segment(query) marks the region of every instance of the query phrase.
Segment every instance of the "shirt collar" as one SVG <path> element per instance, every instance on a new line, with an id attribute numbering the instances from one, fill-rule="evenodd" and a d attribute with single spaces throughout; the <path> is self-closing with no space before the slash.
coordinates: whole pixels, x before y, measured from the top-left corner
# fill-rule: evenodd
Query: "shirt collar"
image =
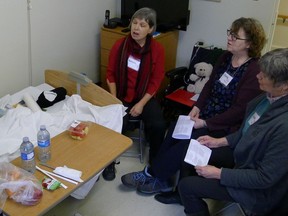
<path id="1" fill-rule="evenodd" d="M 268 92 L 266 95 L 268 100 L 270 103 L 271 104 L 278 100 L 279 99 L 287 95 L 287 94 L 282 95 L 282 96 L 275 97 L 271 96 Z"/>

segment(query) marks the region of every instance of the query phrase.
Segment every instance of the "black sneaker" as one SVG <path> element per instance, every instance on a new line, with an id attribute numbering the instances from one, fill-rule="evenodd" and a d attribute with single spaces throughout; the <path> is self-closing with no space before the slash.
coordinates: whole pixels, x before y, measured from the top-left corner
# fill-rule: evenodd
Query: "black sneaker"
<path id="1" fill-rule="evenodd" d="M 115 172 L 116 174 L 115 166 L 115 162 L 113 162 L 105 168 L 102 174 L 103 178 L 108 181 L 111 181 L 115 179 L 116 175 Z"/>
<path id="2" fill-rule="evenodd" d="M 147 194 L 151 194 L 163 192 L 170 192 L 173 190 L 173 186 L 168 183 L 170 182 L 166 181 L 163 181 L 155 177 L 153 177 L 151 178 L 146 180 L 144 184 L 140 185 L 137 186 L 137 191 L 143 193 Z"/>
<path id="3" fill-rule="evenodd" d="M 160 202 L 164 204 L 178 204 L 182 205 L 181 199 L 179 194 L 178 191 L 172 191 L 174 192 L 162 193 L 158 194 L 154 196 L 155 199 Z"/>

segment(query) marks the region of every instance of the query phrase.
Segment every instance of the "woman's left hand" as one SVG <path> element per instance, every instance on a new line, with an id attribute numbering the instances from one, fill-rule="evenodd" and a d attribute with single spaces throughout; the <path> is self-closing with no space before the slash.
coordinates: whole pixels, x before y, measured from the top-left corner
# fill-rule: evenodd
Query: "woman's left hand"
<path id="1" fill-rule="evenodd" d="M 206 166 L 195 166 L 195 169 L 198 175 L 201 176 L 206 177 L 204 178 L 220 179 L 221 173 L 221 169 L 218 168 L 214 166 L 208 165 Z"/>
<path id="2" fill-rule="evenodd" d="M 143 107 L 140 103 L 136 103 L 131 109 L 129 113 L 131 116 L 135 117 L 139 116 L 142 112 L 143 111 Z"/>

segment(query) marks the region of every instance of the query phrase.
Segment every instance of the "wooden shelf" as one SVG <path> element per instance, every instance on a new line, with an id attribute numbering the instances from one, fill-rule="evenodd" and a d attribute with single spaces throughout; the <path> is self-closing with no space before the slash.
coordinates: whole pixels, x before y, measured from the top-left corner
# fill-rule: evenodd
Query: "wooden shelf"
<path id="1" fill-rule="evenodd" d="M 288 15 L 284 15 L 278 14 L 278 18 L 284 19 L 283 20 L 283 24 L 286 20 L 287 18 L 288 20 Z"/>

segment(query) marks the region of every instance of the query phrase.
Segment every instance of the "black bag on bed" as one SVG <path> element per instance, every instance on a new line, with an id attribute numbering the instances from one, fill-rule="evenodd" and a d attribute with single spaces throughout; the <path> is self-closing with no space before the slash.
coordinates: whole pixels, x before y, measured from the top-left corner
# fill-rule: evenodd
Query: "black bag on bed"
<path id="1" fill-rule="evenodd" d="M 41 108 L 46 108 L 51 106 L 60 101 L 64 100 L 66 96 L 67 92 L 67 90 L 63 87 L 59 87 L 50 91 L 43 91 L 39 96 L 36 102 L 40 107 Z M 46 98 L 47 94 L 49 94 L 49 92 L 53 95 L 54 95 L 55 98 L 52 100 L 48 98 Z M 46 96 L 45 97 L 45 92 L 46 92 Z M 56 98 L 55 96 L 56 93 Z"/>

